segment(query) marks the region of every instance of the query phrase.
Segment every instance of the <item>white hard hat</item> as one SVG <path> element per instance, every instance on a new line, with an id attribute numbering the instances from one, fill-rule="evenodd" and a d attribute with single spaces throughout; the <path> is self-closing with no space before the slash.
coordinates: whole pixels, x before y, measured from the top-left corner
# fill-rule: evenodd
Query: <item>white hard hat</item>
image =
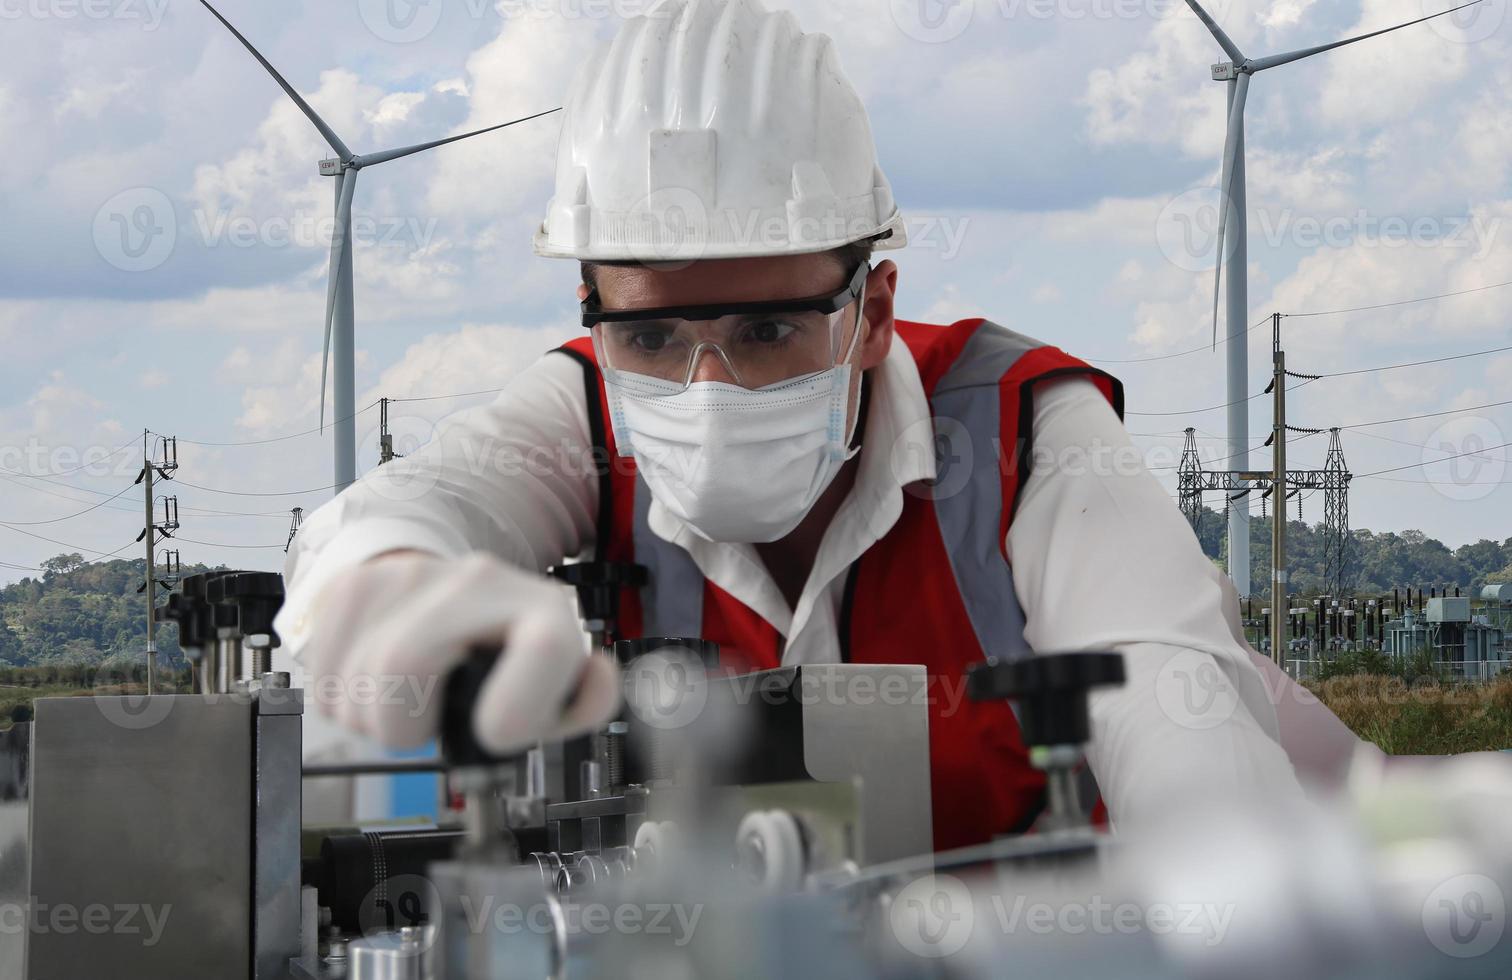
<path id="1" fill-rule="evenodd" d="M 625 24 L 609 49 L 582 68 L 567 103 L 557 164 L 556 192 L 534 243 L 538 255 L 593 261 L 666 261 L 814 253 L 868 240 L 883 249 L 905 245 L 905 228 L 889 184 L 881 171 L 864 105 L 842 71 L 828 36 L 802 33 L 790 12 L 769 13 L 758 0 L 667 0 Z"/>

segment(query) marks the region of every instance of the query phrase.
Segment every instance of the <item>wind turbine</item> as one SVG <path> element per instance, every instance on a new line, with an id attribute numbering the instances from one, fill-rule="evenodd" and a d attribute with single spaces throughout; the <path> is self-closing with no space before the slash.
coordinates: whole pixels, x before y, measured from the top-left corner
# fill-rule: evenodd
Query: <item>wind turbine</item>
<path id="1" fill-rule="evenodd" d="M 493 126 L 416 145 L 361 155 L 355 154 L 269 62 L 208 0 L 199 1 L 249 51 L 311 122 L 337 156 L 319 161 L 319 174 L 335 178 L 335 216 L 325 312 L 320 415 L 323 429 L 326 380 L 330 361 L 335 360 L 333 389 L 335 442 L 334 484 L 338 494 L 356 480 L 355 418 L 355 364 L 352 235 L 352 203 L 359 170 L 561 111 L 553 109 Z"/>
<path id="2" fill-rule="evenodd" d="M 1441 17 L 1482 1 L 1474 0 L 1441 12 L 1384 29 L 1314 47 L 1253 59 L 1247 57 L 1196 0 L 1185 0 L 1232 61 L 1212 65 L 1212 79 L 1228 83 L 1228 126 L 1223 157 L 1215 281 L 1213 342 L 1216 349 L 1219 299 L 1230 211 L 1235 231 L 1227 294 L 1227 430 L 1230 465 L 1235 470 L 1249 470 L 1247 320 L 1247 212 L 1244 145 L 1244 111 L 1252 74 Z M 1250 595 L 1249 504 L 1246 497 L 1229 508 L 1229 574 L 1241 596 Z"/>

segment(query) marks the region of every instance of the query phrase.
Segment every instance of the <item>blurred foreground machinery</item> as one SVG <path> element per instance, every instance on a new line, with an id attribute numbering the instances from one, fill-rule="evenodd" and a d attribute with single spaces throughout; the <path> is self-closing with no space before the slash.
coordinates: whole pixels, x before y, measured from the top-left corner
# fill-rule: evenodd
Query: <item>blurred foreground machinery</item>
<path id="1" fill-rule="evenodd" d="M 1090 738 L 1089 696 L 1125 679 L 1121 656 L 1097 652 L 982 663 L 967 679 L 972 699 L 1011 699 L 1033 764 L 1046 771 L 1049 805 L 1032 833 L 932 855 L 927 682 L 922 666 L 804 665 L 735 676 L 723 670 L 719 648 L 699 638 L 617 640 L 616 595 L 645 578 L 631 566 L 575 566 L 559 576 L 578 589 L 588 632 L 623 664 L 628 704 L 620 717 L 589 737 L 497 759 L 471 738 L 471 704 L 498 651 L 480 651 L 444 684 L 442 758 L 456 819 L 417 828 L 299 828 L 301 694 L 268 668 L 278 577 L 229 572 L 187 583 L 169 608 L 196 663 L 197 694 L 39 700 L 34 723 L 0 736 L 0 914 L 0 977 L 336 978 L 861 977 L 1505 977 L 1512 974 L 1512 942 L 1504 941 L 1512 843 L 1504 829 L 1512 785 L 1502 759 L 1471 758 L 1358 788 L 1355 808 L 1263 814 L 1193 809 L 1188 820 L 1112 837 L 1089 824 L 1083 747 Z"/>

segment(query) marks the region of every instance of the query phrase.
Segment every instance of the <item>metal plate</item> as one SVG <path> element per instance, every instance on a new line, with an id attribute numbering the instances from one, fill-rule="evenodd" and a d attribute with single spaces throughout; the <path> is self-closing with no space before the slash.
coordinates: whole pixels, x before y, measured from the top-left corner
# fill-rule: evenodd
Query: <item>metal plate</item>
<path id="1" fill-rule="evenodd" d="M 63 980 L 99 974 L 106 963 L 112 977 L 247 977 L 251 960 L 253 706 L 249 703 L 193 695 L 140 698 L 38 699 L 33 744 L 32 852 L 33 911 L 27 976 L 33 980 Z"/>

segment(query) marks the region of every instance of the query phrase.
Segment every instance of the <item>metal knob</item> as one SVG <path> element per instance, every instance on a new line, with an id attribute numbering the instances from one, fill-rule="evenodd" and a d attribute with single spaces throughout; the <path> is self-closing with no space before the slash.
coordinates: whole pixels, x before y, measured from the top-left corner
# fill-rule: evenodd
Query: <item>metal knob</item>
<path id="1" fill-rule="evenodd" d="M 1082 745 L 1090 740 L 1089 692 L 1096 687 L 1120 685 L 1126 680 L 1122 654 L 1101 652 L 1036 655 L 1012 661 L 990 659 L 971 668 L 968 673 L 968 692 L 975 701 L 1013 699 L 1019 703 L 1019 722 L 1026 746 Z"/>

